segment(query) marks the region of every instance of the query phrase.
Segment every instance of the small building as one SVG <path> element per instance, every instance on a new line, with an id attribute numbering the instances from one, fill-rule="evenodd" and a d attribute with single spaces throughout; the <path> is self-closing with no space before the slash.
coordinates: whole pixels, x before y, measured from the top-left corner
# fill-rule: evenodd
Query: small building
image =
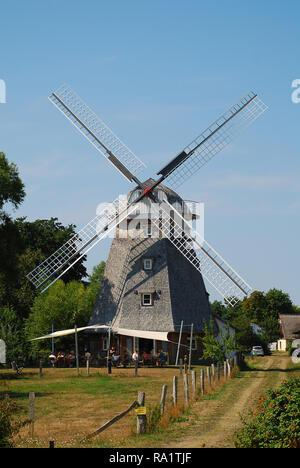
<path id="1" fill-rule="evenodd" d="M 282 338 L 278 340 L 278 345 L 277 347 L 279 351 L 286 351 L 289 345 L 291 345 L 293 341 L 300 338 L 300 315 L 294 315 L 279 315 L 280 330 Z"/>

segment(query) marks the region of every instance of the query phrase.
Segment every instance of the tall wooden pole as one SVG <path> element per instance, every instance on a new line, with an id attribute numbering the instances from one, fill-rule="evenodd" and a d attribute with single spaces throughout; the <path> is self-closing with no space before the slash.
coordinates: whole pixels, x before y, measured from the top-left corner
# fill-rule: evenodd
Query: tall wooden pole
<path id="1" fill-rule="evenodd" d="M 176 360 L 175 365 L 179 364 L 178 363 L 179 352 L 180 348 L 181 340 L 183 325 L 183 321 L 181 321 L 181 325 L 180 330 L 179 338 L 177 350 Z"/>
<path id="2" fill-rule="evenodd" d="M 52 352 L 53 354 L 55 350 L 54 345 L 54 340 L 53 336 L 51 340 L 52 342 Z M 53 323 L 51 329 L 53 335 L 54 332 L 54 325 Z"/>
<path id="3" fill-rule="evenodd" d="M 191 366 L 191 360 L 192 348 L 193 332 L 193 324 L 192 322 L 191 327 L 190 340 L 189 357 L 189 363 L 188 368 L 190 372 Z"/>
<path id="4" fill-rule="evenodd" d="M 79 361 L 78 344 L 78 338 L 77 327 L 75 324 L 75 345 L 76 361 L 77 375 L 79 375 Z"/>

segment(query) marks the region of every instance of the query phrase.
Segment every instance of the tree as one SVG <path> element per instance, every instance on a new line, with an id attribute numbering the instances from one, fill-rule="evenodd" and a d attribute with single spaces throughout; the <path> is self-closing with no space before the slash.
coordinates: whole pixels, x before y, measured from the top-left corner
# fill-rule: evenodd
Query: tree
<path id="1" fill-rule="evenodd" d="M 4 153 L 0 151 L 0 214 L 2 210 L 5 203 L 11 203 L 15 209 L 21 204 L 25 197 L 24 185 L 21 180 L 19 176 L 17 166 L 13 163 L 9 163 Z"/>
<path id="2" fill-rule="evenodd" d="M 278 340 L 280 336 L 280 330 L 278 318 L 272 316 L 259 323 L 262 328 L 262 333 L 260 334 L 260 338 L 266 343 L 271 343 Z"/>
<path id="3" fill-rule="evenodd" d="M 89 310 L 93 310 L 96 300 L 102 281 L 105 267 L 106 263 L 103 261 L 94 267 L 92 272 L 88 279 L 89 279 L 89 283 L 87 287 L 87 292 L 86 297 L 87 303 L 87 307 Z"/>
<path id="4" fill-rule="evenodd" d="M 44 260 L 48 257 L 75 234 L 74 225 L 63 226 L 55 217 L 48 220 L 37 220 L 33 222 L 26 221 L 26 218 L 19 218 L 14 221 L 8 219 L 6 223 L 0 226 L 0 233 L 3 243 L 0 248 L 0 254 L 3 250 L 3 262 L 0 266 L 0 303 L 11 305 L 21 317 L 27 318 L 37 291 L 25 276 Z M 86 269 L 83 263 L 86 257 L 82 257 L 63 277 L 65 282 L 73 280 L 80 280 L 86 276 Z"/>
<path id="5" fill-rule="evenodd" d="M 298 306 L 293 304 L 292 307 L 293 312 L 291 313 L 296 314 L 300 314 L 300 307 Z"/>
<path id="6" fill-rule="evenodd" d="M 16 360 L 19 355 L 22 355 L 24 346 L 24 336 L 21 327 L 21 322 L 14 310 L 10 307 L 6 306 L 0 308 L 0 338 L 4 340 L 6 344 L 6 351 L 7 361 Z"/>
<path id="7" fill-rule="evenodd" d="M 25 196 L 24 185 L 19 176 L 17 166 L 13 163 L 9 163 L 4 153 L 0 153 L 0 260 L 0 306 L 11 306 L 19 317 L 23 318 L 27 317 L 37 292 L 26 277 L 28 273 L 54 252 L 75 234 L 75 225 L 63 226 L 56 217 L 48 220 L 38 220 L 31 222 L 27 221 L 25 217 L 14 220 L 3 210 L 5 203 L 11 203 L 15 209 L 21 204 Z M 87 273 L 83 263 L 86 257 L 82 257 L 64 276 L 64 281 L 81 280 Z"/>
<path id="8" fill-rule="evenodd" d="M 264 292 L 258 291 L 253 291 L 250 296 L 243 301 L 242 306 L 242 311 L 246 314 L 250 321 L 259 324 L 265 319 L 268 303 L 266 298 Z"/>
<path id="9" fill-rule="evenodd" d="M 266 293 L 265 298 L 267 303 L 267 307 L 265 319 L 272 317 L 274 318 L 278 318 L 279 314 L 293 314 L 293 305 L 291 300 L 288 294 L 280 290 L 273 288 Z"/>
<path id="10" fill-rule="evenodd" d="M 28 340 L 51 333 L 53 323 L 55 330 L 74 328 L 74 324 L 79 327 L 86 326 L 91 316 L 91 310 L 87 310 L 85 298 L 86 292 L 86 288 L 82 282 L 76 281 L 72 281 L 66 284 L 61 280 L 57 280 L 49 289 L 35 298 L 29 317 L 25 322 L 25 332 Z M 32 342 L 32 347 L 35 351 L 42 349 L 49 349 L 49 344 L 48 340 Z M 56 339 L 57 345 L 64 346 L 70 342 L 69 336 Z"/>
<path id="11" fill-rule="evenodd" d="M 262 341 L 259 336 L 255 334 L 251 326 L 251 322 L 245 314 L 241 314 L 232 321 L 232 324 L 237 328 L 236 335 L 236 339 L 238 347 L 238 350 L 245 353 L 249 352 L 252 346 L 258 345 L 262 345 Z"/>
<path id="12" fill-rule="evenodd" d="M 219 363 L 221 363 L 229 357 L 231 353 L 237 350 L 237 346 L 235 336 L 230 333 L 229 325 L 227 325 L 225 331 L 220 331 L 219 336 L 215 336 L 215 329 L 214 324 L 212 319 L 209 324 L 205 323 L 204 328 L 204 337 L 202 338 L 202 342 L 204 347 L 203 356 L 204 359 L 211 359 L 215 360 Z"/>
<path id="13" fill-rule="evenodd" d="M 53 325 L 55 330 L 67 329 L 72 328 L 76 325 L 82 327 L 88 324 L 92 314 L 96 299 L 96 296 L 100 287 L 106 262 L 102 262 L 94 268 L 92 273 L 89 278 L 91 282 L 86 285 L 83 282 L 74 280 L 67 283 L 59 279 L 48 289 L 44 293 L 40 293 L 35 299 L 29 316 L 25 325 L 26 336 L 29 340 L 50 333 Z M 73 343 L 73 338 L 67 337 L 56 339 L 56 345 L 64 348 Z M 32 342 L 32 347 L 35 351 L 49 348 L 49 341 L 42 341 Z"/>
<path id="14" fill-rule="evenodd" d="M 212 313 L 221 318 L 223 318 L 226 316 L 227 310 L 226 305 L 225 305 L 220 301 L 215 300 L 211 305 L 211 309 Z"/>

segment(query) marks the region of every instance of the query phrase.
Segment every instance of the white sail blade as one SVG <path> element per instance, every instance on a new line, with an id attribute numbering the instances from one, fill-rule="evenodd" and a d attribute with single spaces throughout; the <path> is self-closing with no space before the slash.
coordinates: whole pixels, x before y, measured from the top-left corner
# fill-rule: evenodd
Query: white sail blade
<path id="1" fill-rule="evenodd" d="M 162 202 L 161 204 L 153 203 L 151 211 L 151 222 L 161 231 L 163 236 L 168 238 L 173 244 L 184 256 L 203 276 L 217 291 L 225 301 L 233 306 L 240 300 L 251 293 L 252 289 L 241 277 L 203 238 L 198 232 L 192 229 L 190 224 L 183 217 L 169 202 Z"/>
<path id="2" fill-rule="evenodd" d="M 101 240 L 105 237 L 121 222 L 136 209 L 135 206 L 127 207 L 127 199 L 118 199 L 108 206 L 62 246 L 55 252 L 27 275 L 27 278 L 38 288 L 47 282 L 52 276 L 57 276 L 55 281 L 65 273 L 69 269 Z"/>
<path id="3" fill-rule="evenodd" d="M 117 137 L 73 90 L 69 86 L 64 85 L 50 95 L 49 99 L 58 109 L 100 153 L 121 172 L 123 176 L 131 182 L 145 168 L 145 164 Z"/>
<path id="4" fill-rule="evenodd" d="M 240 133 L 259 117 L 259 116 L 269 108 L 260 100 L 256 94 L 250 92 L 221 116 L 194 140 L 190 144 L 185 147 L 183 151 L 172 160 L 162 169 L 157 173 L 162 175 L 163 180 L 168 179 L 168 187 L 175 189 L 177 188 L 192 176 L 204 165 L 209 161 L 224 148 Z"/>

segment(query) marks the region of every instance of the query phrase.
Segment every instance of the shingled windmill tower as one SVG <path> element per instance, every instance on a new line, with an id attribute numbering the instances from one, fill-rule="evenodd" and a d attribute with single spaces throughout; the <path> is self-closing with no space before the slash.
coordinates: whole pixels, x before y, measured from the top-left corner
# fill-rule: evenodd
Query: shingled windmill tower
<path id="1" fill-rule="evenodd" d="M 177 344 L 179 331 L 182 330 L 181 342 L 187 346 L 191 332 L 191 323 L 198 334 L 203 332 L 205 322 L 209 323 L 211 317 L 208 297 L 202 276 L 193 266 L 155 226 L 153 220 L 155 213 L 151 213 L 151 203 L 139 203 L 136 211 L 117 228 L 106 265 L 103 281 L 98 295 L 90 325 L 105 324 L 111 323 L 113 328 L 149 331 L 168 332 L 171 341 Z M 131 352 L 133 348 L 138 348 L 140 352 L 162 349 L 168 350 L 170 360 L 175 361 L 176 346 L 160 341 L 140 338 L 135 340 L 131 337 L 120 335 L 114 335 L 114 343 L 121 352 Z M 166 200 L 184 214 L 186 221 L 196 217 L 197 213 L 193 213 L 177 193 L 160 184 L 156 189 L 156 196 Z M 90 337 L 91 349 L 94 353 L 106 347 L 106 332 L 100 333 L 100 337 L 95 335 Z M 137 187 L 128 197 L 129 203 L 140 196 L 140 191 Z M 201 352 L 201 347 L 194 337 L 194 357 Z M 170 211 L 170 223 L 175 214 Z M 155 182 L 151 178 L 146 184 Z"/>
<path id="2" fill-rule="evenodd" d="M 49 99 L 128 181 L 137 185 L 125 200 L 118 198 L 107 207 L 59 249 L 27 276 L 35 286 L 48 288 L 92 248 L 111 232 L 116 229 L 105 271 L 104 276 L 90 324 L 107 326 L 117 334 L 118 346 L 131 350 L 139 338 L 140 349 L 154 348 L 162 333 L 168 334 L 167 342 L 172 361 L 174 350 L 170 342 L 176 342 L 183 323 L 201 335 L 204 325 L 211 317 L 207 292 L 204 285 L 203 278 L 218 291 L 224 300 L 231 304 L 248 295 L 252 289 L 191 225 L 190 221 L 193 214 L 186 211 L 184 201 L 177 193 L 177 189 L 220 151 L 237 135 L 267 109 L 256 93 L 250 92 L 221 116 L 157 173 L 159 178 L 141 182 L 138 177 L 144 165 L 111 131 L 87 105 L 66 85 L 51 95 Z M 91 339 L 94 352 L 97 347 L 105 349 L 105 334 L 98 330 Z"/>

